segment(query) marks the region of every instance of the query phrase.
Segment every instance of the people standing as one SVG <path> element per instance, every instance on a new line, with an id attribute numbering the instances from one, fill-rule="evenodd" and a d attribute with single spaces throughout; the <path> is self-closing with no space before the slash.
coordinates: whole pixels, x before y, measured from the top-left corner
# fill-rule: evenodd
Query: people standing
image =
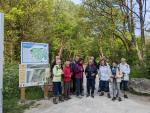
<path id="1" fill-rule="evenodd" d="M 127 63 L 125 58 L 121 58 L 121 63 L 119 65 L 120 70 L 122 71 L 123 75 L 121 86 L 123 88 L 124 98 L 128 98 L 127 93 L 126 93 L 128 89 L 129 76 L 130 72 L 130 67 Z"/>
<path id="2" fill-rule="evenodd" d="M 90 59 L 88 64 L 85 70 L 85 74 L 87 79 L 87 96 L 88 98 L 91 94 L 91 97 L 95 98 L 94 97 L 95 83 L 95 79 L 97 74 L 97 68 L 94 64 L 93 60 L 91 59 Z"/>
<path id="3" fill-rule="evenodd" d="M 105 58 L 103 58 L 100 60 L 100 64 L 98 72 L 99 77 L 100 81 L 99 85 L 100 89 L 99 87 L 100 91 L 100 96 L 103 96 L 105 92 L 107 93 L 107 97 L 110 98 L 111 98 L 109 90 L 109 84 L 111 73 L 110 67 L 107 63 Z"/>
<path id="4" fill-rule="evenodd" d="M 82 63 L 83 63 L 83 59 L 80 58 L 77 64 L 76 65 L 75 71 L 76 85 L 76 96 L 80 98 L 82 95 L 82 87 L 83 75 L 84 69 Z"/>
<path id="5" fill-rule="evenodd" d="M 56 63 L 53 68 L 53 88 L 54 94 L 53 103 L 56 104 L 58 103 L 58 99 L 60 101 L 63 101 L 62 94 L 62 90 L 61 81 L 63 72 L 61 68 L 61 61 L 62 60 L 58 59 L 57 58 Z"/>
<path id="6" fill-rule="evenodd" d="M 117 99 L 118 96 L 118 100 L 121 101 L 122 101 L 121 96 L 120 86 L 121 80 L 122 75 L 123 75 L 118 66 L 118 63 L 114 61 L 112 64 L 111 69 L 112 74 L 111 78 L 112 80 L 112 84 L 113 98 L 112 99 L 113 101 Z"/>
<path id="7" fill-rule="evenodd" d="M 71 78 L 72 74 L 70 66 L 70 61 L 66 61 L 65 64 L 64 69 L 63 67 L 64 79 L 64 90 L 65 100 L 71 99 L 70 94 Z"/>

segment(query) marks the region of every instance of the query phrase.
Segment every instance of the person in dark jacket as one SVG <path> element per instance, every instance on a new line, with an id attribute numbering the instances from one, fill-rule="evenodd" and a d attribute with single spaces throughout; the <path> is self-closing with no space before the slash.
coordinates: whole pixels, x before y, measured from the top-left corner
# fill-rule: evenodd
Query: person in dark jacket
<path id="1" fill-rule="evenodd" d="M 91 98 L 92 96 L 94 99 L 94 94 L 95 84 L 95 80 L 97 73 L 97 69 L 95 65 L 94 64 L 94 63 L 92 59 L 90 59 L 88 64 L 85 70 L 85 74 L 87 79 L 87 96 L 88 98 L 91 94 Z"/>
<path id="2" fill-rule="evenodd" d="M 93 55 L 90 59 L 93 61 L 93 65 L 95 65 L 98 70 L 98 65 L 94 56 Z M 94 84 L 94 89 L 97 89 L 95 87 L 96 81 L 96 77 L 95 75 Z"/>

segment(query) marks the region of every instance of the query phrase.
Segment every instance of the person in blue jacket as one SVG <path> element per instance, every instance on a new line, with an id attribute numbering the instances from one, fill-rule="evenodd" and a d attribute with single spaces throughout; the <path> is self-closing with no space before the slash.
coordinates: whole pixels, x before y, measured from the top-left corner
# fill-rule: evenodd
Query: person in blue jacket
<path id="1" fill-rule="evenodd" d="M 87 79 L 87 96 L 88 98 L 91 94 L 91 97 L 95 98 L 94 97 L 95 83 L 95 78 L 97 74 L 97 69 L 95 65 L 94 64 L 94 63 L 92 59 L 90 59 L 88 64 L 85 70 L 85 74 Z"/>

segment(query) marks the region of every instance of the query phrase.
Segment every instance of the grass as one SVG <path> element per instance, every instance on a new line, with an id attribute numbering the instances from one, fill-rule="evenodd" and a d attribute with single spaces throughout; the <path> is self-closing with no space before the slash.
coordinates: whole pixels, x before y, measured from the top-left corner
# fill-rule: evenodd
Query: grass
<path id="1" fill-rule="evenodd" d="M 3 106 L 4 110 L 3 108 L 4 112 L 5 113 L 23 113 L 25 109 L 27 109 L 32 105 L 34 104 L 34 101 L 32 101 L 27 104 L 18 104 L 18 101 L 20 101 L 16 98 L 11 98 L 9 99 L 4 99 L 4 103 L 3 101 L 4 105 L 4 108 Z"/>
<path id="2" fill-rule="evenodd" d="M 9 97 L 5 98 L 4 96 L 4 103 L 3 101 L 4 105 L 4 113 L 23 113 L 25 109 L 29 109 L 31 105 L 32 106 L 35 102 L 35 100 L 37 100 L 44 99 L 44 95 L 43 91 L 41 87 L 30 87 L 26 88 L 26 99 L 29 100 L 29 103 L 25 104 L 18 104 L 19 100 L 17 96 L 15 99 L 15 96 L 12 96 L 8 98 Z M 52 97 L 52 93 L 50 91 L 49 93 L 49 97 Z"/>

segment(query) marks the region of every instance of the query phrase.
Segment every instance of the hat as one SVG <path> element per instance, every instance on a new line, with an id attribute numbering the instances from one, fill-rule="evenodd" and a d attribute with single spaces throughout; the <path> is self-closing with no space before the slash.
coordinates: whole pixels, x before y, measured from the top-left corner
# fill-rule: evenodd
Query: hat
<path id="1" fill-rule="evenodd" d="M 125 58 L 121 58 L 121 62 L 125 62 L 127 60 Z"/>
<path id="2" fill-rule="evenodd" d="M 106 61 L 106 57 L 105 56 L 101 56 L 103 57 L 100 57 L 100 61 L 104 60 L 105 61 Z"/>

